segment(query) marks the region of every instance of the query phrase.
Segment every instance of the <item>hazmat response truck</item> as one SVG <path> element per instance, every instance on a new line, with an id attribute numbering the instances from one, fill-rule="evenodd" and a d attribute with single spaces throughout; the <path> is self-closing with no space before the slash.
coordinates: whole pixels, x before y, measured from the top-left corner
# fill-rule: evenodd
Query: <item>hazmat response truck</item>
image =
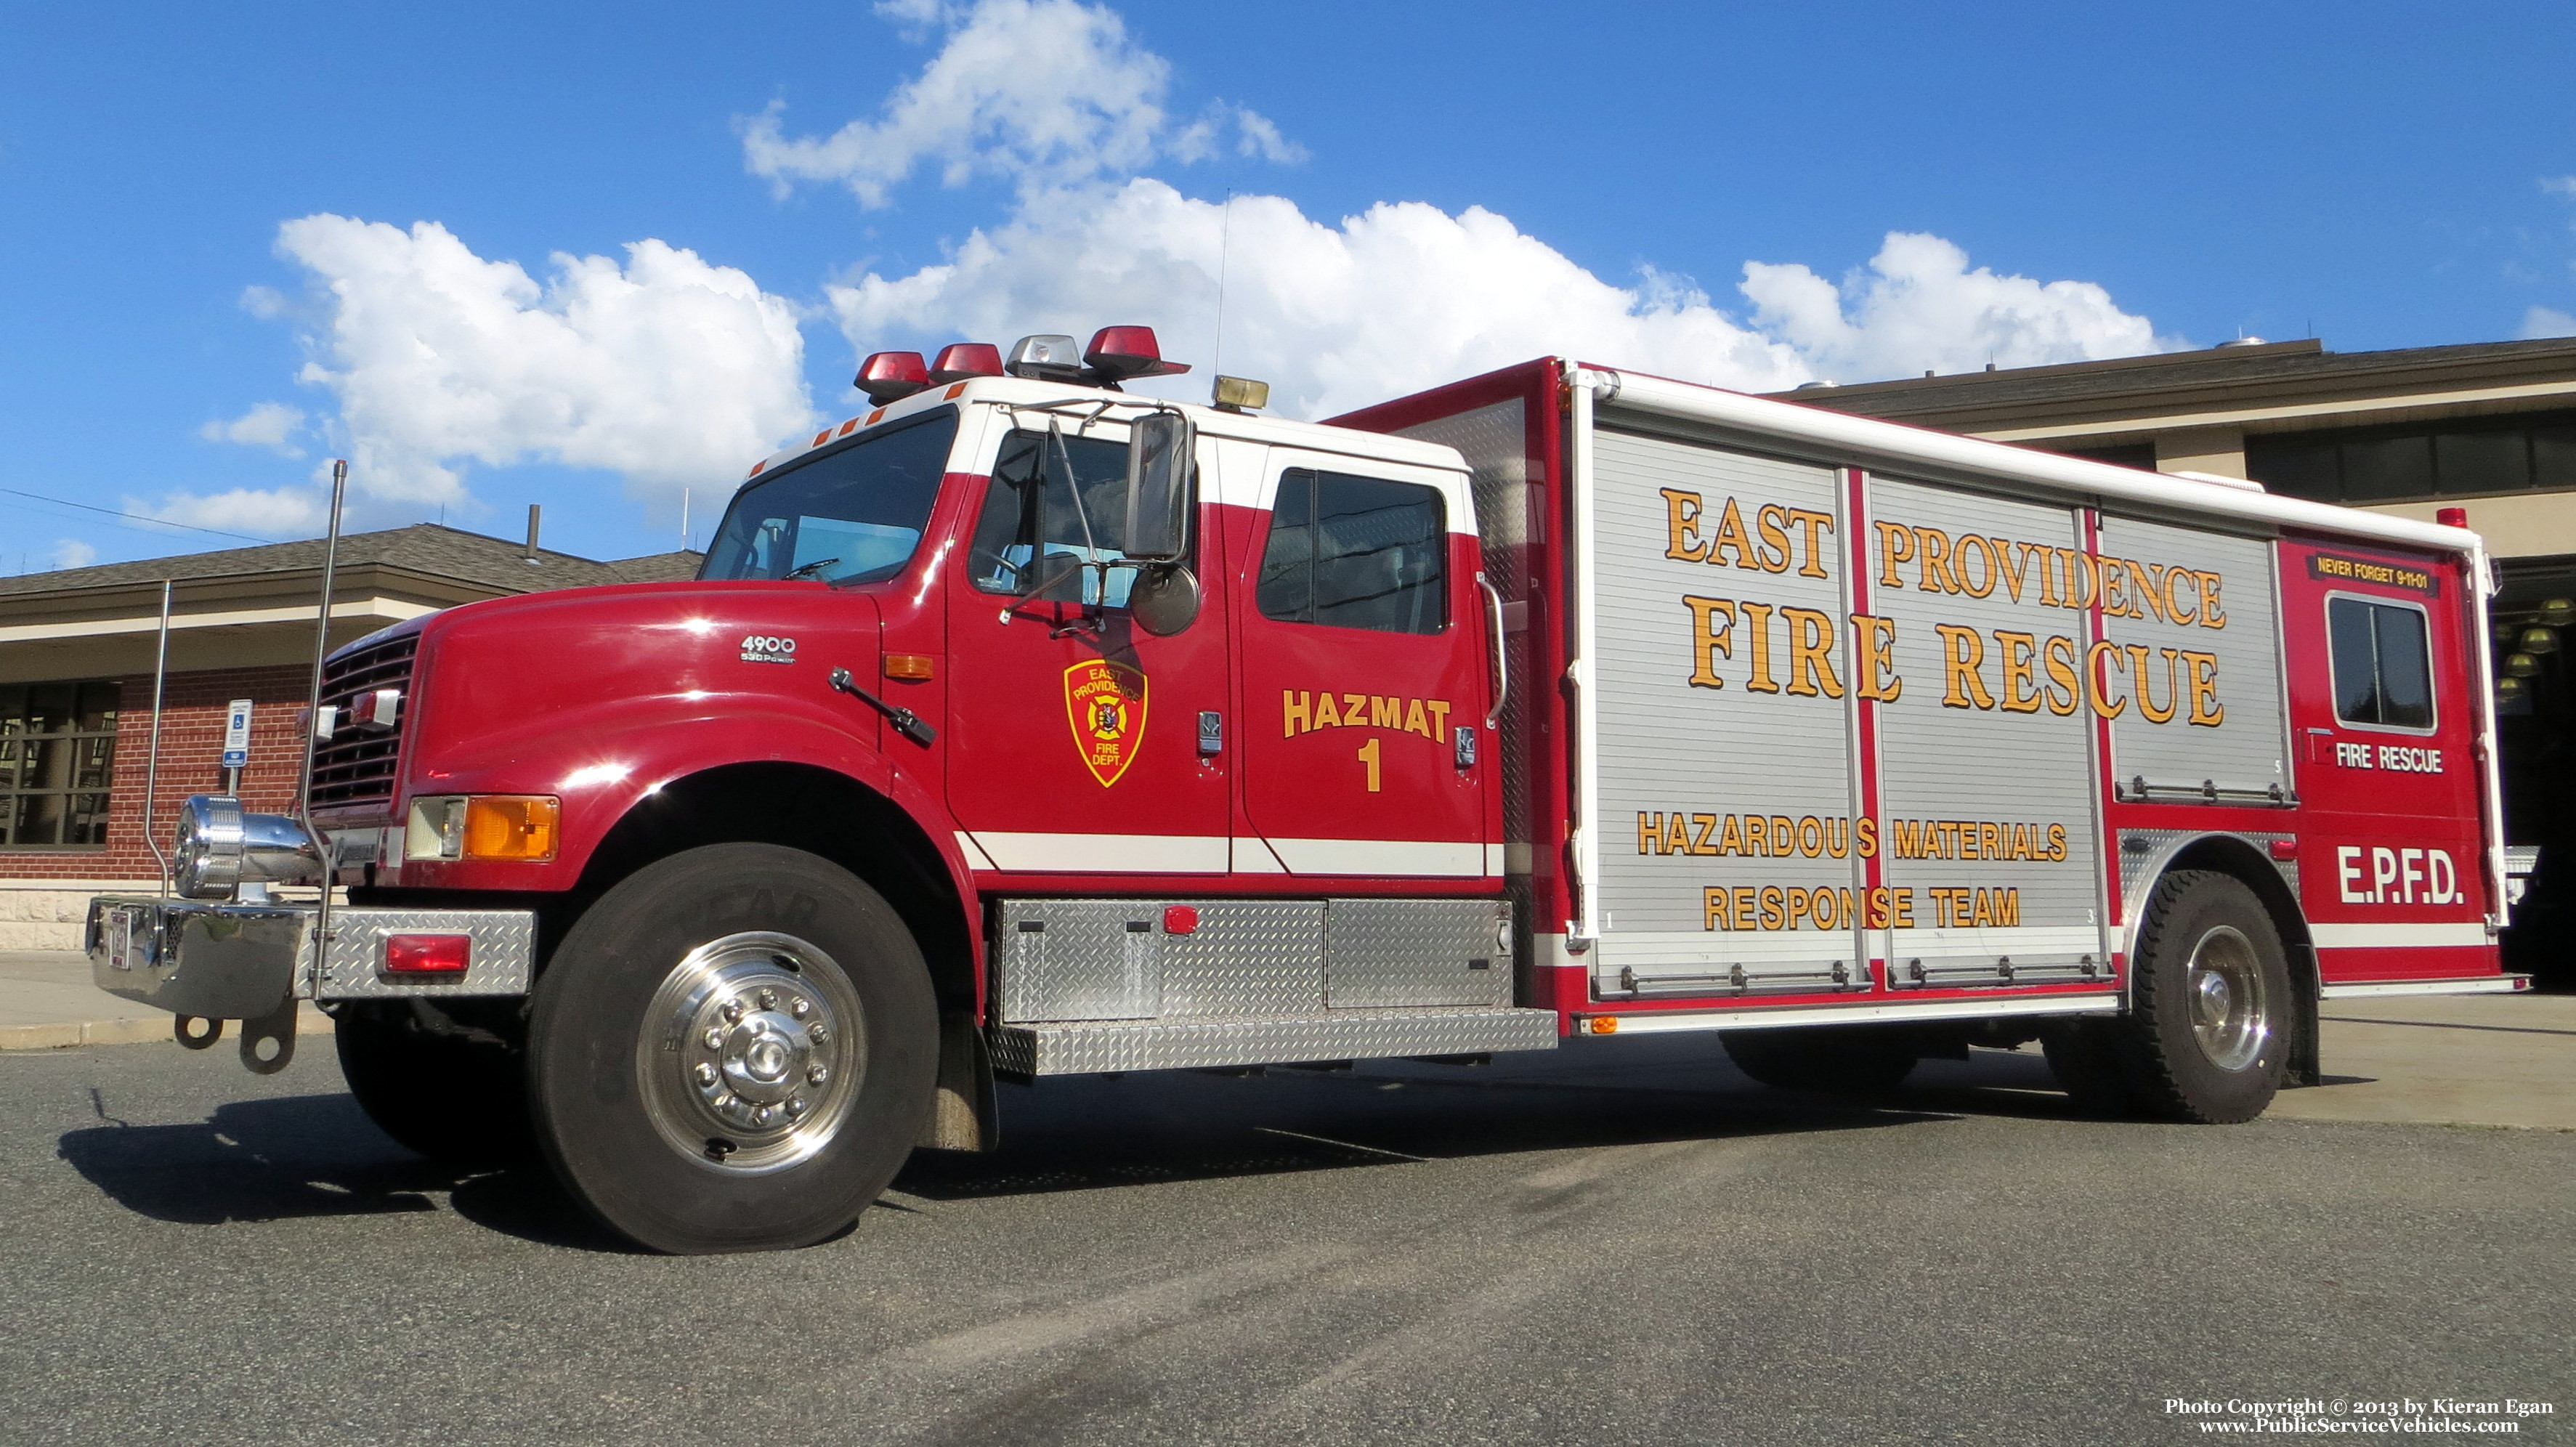
<path id="1" fill-rule="evenodd" d="M 1265 417 L 1260 384 L 1219 377 L 1211 407 L 1121 389 L 1173 371 L 1144 327 L 1110 327 L 1082 348 L 1063 335 L 870 357 L 858 379 L 873 407 L 751 467 L 692 582 L 564 590 L 456 606 L 339 648 L 320 669 L 302 812 L 263 817 L 220 795 L 188 800 L 163 894 L 97 899 L 86 936 L 101 987 L 173 1012 L 182 1042 L 207 1046 L 232 1026 L 254 1070 L 288 1062 L 300 1001 L 329 1012 L 349 1088 L 398 1142 L 459 1163 L 534 1151 L 600 1221 L 646 1247 L 687 1253 L 800 1246 L 845 1229 L 916 1149 L 991 1149 L 997 1084 L 1074 1074 L 1546 1050 L 1565 1040 L 1707 1030 L 1750 1076 L 1785 1088 L 1883 1089 L 1928 1057 L 2039 1040 L 2068 1091 L 2102 1110 L 2209 1123 L 2252 1118 L 2284 1083 L 2317 1080 L 2317 1001 L 2352 994 L 2501 990 L 2502 872 L 2482 547 L 2470 531 L 2270 496 L 2251 483 L 2148 473 L 1558 359 L 1537 360 L 1319 424 Z"/>

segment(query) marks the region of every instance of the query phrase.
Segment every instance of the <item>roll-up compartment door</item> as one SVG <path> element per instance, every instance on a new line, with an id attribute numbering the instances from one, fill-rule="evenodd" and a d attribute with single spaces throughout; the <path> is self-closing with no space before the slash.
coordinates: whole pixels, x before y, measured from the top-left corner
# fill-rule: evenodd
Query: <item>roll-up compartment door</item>
<path id="1" fill-rule="evenodd" d="M 1853 925 L 1853 755 L 1845 693 L 1846 560 L 1839 485 L 1832 470 L 1607 429 L 1595 433 L 1597 578 L 1590 581 L 1597 626 L 1599 894 L 1595 986 L 1604 996 L 1856 989 L 1868 981 Z"/>
<path id="2" fill-rule="evenodd" d="M 2289 790 L 2273 542 L 2106 515 L 2100 524 L 2097 588 L 2105 638 L 2119 650 L 2105 658 L 2104 707 L 2119 709 L 2112 722 L 2112 776 L 2117 798 L 2133 801 L 2286 802 Z"/>
<path id="3" fill-rule="evenodd" d="M 2078 510 L 1872 477 L 1869 489 L 1871 614 L 1888 621 L 1895 697 L 1875 702 L 1880 811 L 1876 822 L 1890 928 L 1879 945 L 1891 989 L 1989 987 L 2110 978 L 2102 926 L 2095 742 L 2080 679 L 2090 620 L 2066 581 L 2083 573 L 2084 540 Z"/>

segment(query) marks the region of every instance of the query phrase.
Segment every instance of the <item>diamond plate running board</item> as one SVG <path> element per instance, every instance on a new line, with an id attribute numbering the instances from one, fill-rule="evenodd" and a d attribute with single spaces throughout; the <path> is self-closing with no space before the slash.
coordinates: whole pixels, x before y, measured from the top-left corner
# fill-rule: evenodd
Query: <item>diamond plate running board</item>
<path id="1" fill-rule="evenodd" d="M 1294 1016 L 1199 1018 L 996 1026 L 988 1030 L 994 1068 L 1009 1075 L 1032 1076 L 1548 1049 L 1559 1044 L 1558 1015 L 1550 1010 L 1514 1009 L 1345 1010 Z"/>

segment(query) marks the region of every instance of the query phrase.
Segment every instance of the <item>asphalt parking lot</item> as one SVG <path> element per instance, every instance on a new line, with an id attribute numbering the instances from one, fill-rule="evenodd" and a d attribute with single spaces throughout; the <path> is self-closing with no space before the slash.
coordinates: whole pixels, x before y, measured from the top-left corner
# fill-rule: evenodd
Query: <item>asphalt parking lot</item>
<path id="1" fill-rule="evenodd" d="M 2567 1337 L 2576 1290 L 2576 1131 L 2301 1117 L 2387 1081 L 2350 1029 L 2336 1078 L 2243 1128 L 2164 1127 L 2077 1118 L 2028 1054 L 1927 1065 L 1903 1091 L 1863 1103 L 1774 1094 L 1741 1080 L 1704 1037 L 1599 1043 L 1476 1069 L 1422 1065 L 1079 1079 L 1005 1092 L 1005 1149 L 985 1158 L 923 1154 L 854 1233 L 808 1252 L 671 1260 L 621 1250 L 534 1178 L 444 1172 L 378 1136 L 342 1091 L 323 1039 L 273 1078 L 160 1043 L 0 1054 L 0 1438 L 28 1441 L 489 1442 L 2174 1442 L 2207 1435 L 2170 1400 L 2515 1399 L 2576 1411 Z M 2576 1034 L 2563 1009 L 2408 1047 L 2435 1063 L 2503 1052 L 2545 1079 Z M 2521 1419 L 2523 1440 L 2557 1440 L 2556 1415 Z"/>

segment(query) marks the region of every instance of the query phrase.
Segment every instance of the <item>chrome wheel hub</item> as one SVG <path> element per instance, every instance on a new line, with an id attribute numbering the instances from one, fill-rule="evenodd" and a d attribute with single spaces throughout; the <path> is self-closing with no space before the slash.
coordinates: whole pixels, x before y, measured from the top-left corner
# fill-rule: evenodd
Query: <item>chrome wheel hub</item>
<path id="1" fill-rule="evenodd" d="M 2222 1070 L 2241 1071 L 2259 1062 L 2272 1035 L 2260 958 L 2248 937 L 2231 927 L 2221 926 L 2206 933 L 2194 948 L 2188 970 L 2187 984 L 2194 1037 L 2205 1056 Z"/>
<path id="2" fill-rule="evenodd" d="M 773 1171 L 808 1158 L 829 1143 L 849 1114 L 864 1070 L 860 1005 L 844 971 L 815 945 L 787 934 L 756 932 L 723 937 L 694 950 L 665 978 L 647 1012 L 637 1051 L 638 1084 L 655 1127 L 673 1149 L 710 1168 L 733 1173 Z"/>

